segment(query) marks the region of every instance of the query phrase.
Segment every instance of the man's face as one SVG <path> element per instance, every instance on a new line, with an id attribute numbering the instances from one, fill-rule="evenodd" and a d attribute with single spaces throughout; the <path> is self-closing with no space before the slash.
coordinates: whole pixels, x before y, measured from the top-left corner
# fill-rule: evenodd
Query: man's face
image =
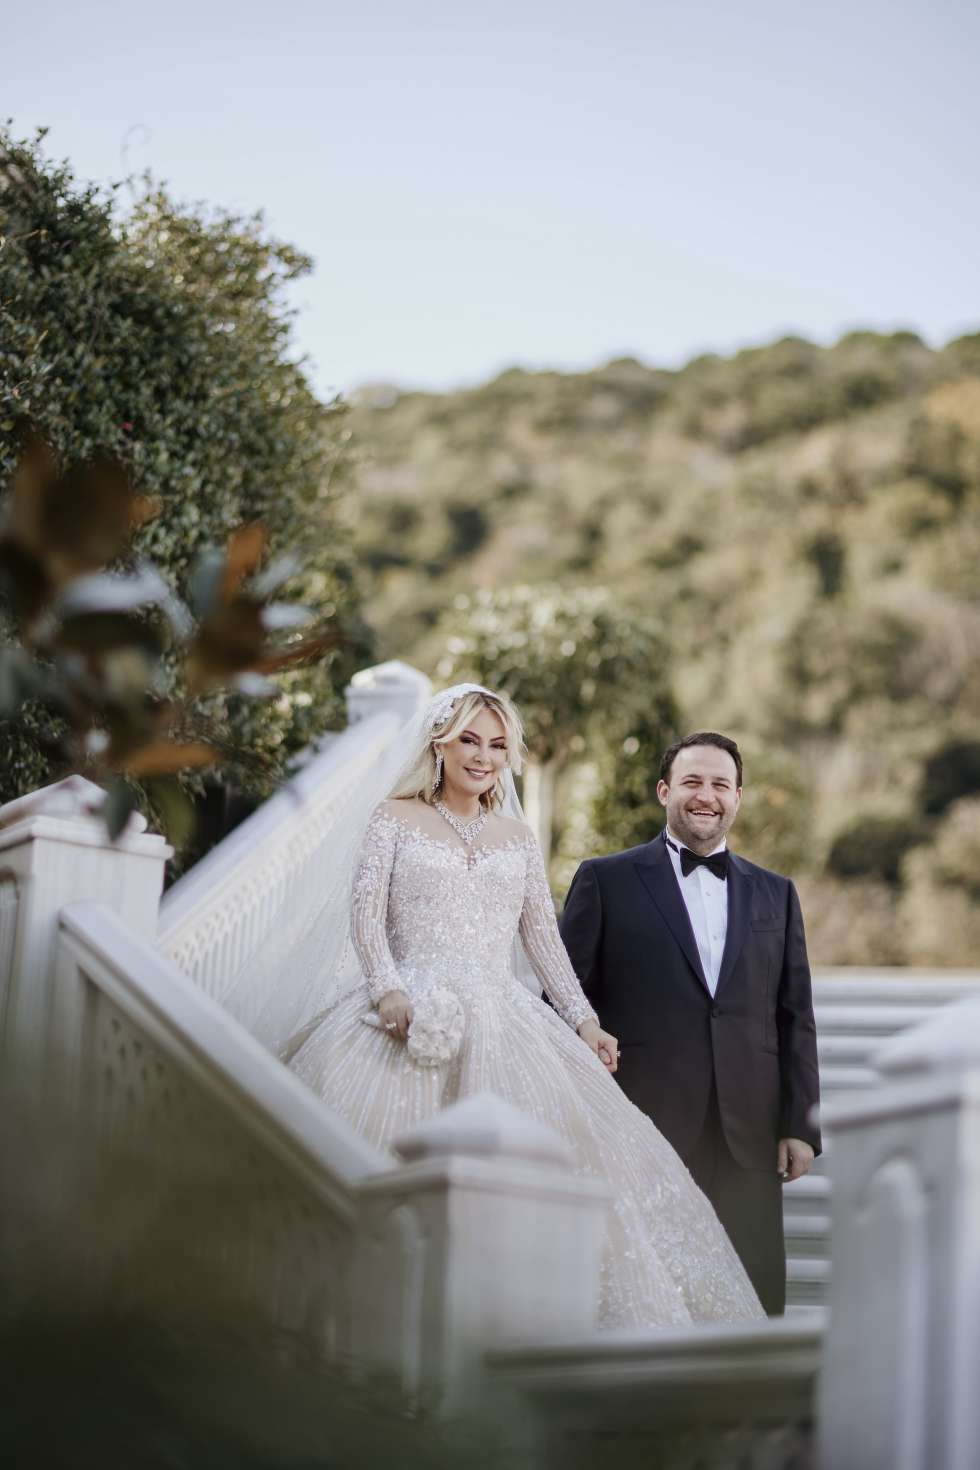
<path id="1" fill-rule="evenodd" d="M 741 796 L 734 759 L 725 751 L 712 745 L 697 745 L 681 749 L 674 759 L 668 781 L 659 781 L 657 791 L 658 797 L 666 810 L 667 820 L 672 832 L 694 851 L 703 855 L 716 848 L 730 829 L 739 807 Z"/>

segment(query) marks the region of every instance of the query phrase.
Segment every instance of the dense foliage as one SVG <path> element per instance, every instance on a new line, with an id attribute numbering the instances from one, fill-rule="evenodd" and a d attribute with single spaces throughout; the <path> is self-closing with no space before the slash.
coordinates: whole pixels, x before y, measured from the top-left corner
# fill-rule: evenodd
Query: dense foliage
<path id="1" fill-rule="evenodd" d="M 669 676 L 680 708 L 678 728 L 719 727 L 737 736 L 745 748 L 747 785 L 738 831 L 742 851 L 800 877 L 817 956 L 825 962 L 975 964 L 980 947 L 978 832 L 980 828 L 980 588 L 980 334 L 934 350 L 906 331 L 889 336 L 855 332 L 826 350 L 794 337 L 726 359 L 705 356 L 672 373 L 623 359 L 584 375 L 509 371 L 483 387 L 446 395 L 365 390 L 352 417 L 362 456 L 359 551 L 372 573 L 371 607 L 388 649 L 435 671 L 445 653 L 446 613 L 455 598 L 511 584 L 609 587 L 629 614 L 656 617 L 670 650 Z M 559 852 L 615 846 L 630 833 L 621 816 L 641 788 L 635 834 L 656 821 L 645 754 L 640 773 L 596 748 L 562 793 Z"/>
<path id="2" fill-rule="evenodd" d="M 62 773 L 78 773 L 109 788 L 101 811 L 112 838 L 122 832 L 141 794 L 176 847 L 183 849 L 196 833 L 195 811 L 180 776 L 220 765 L 227 749 L 220 730 L 203 717 L 197 703 L 206 692 L 229 688 L 267 699 L 281 693 L 270 675 L 315 661 L 336 646 L 337 634 L 330 624 L 303 637 L 294 635 L 313 620 L 307 609 L 271 599 L 296 570 L 288 556 L 264 567 L 265 533 L 258 522 L 233 531 L 226 552 L 208 550 L 190 575 L 190 607 L 179 600 L 154 565 L 145 559 L 131 572 L 105 570 L 124 556 L 133 531 L 158 514 L 159 503 L 136 494 L 126 472 L 114 461 L 90 461 L 60 469 L 51 450 L 31 440 L 14 474 L 0 538 L 0 594 L 16 638 L 0 648 L 0 724 L 7 733 L 32 739 Z M 37 740 L 37 717 L 50 721 L 43 743 Z"/>
<path id="3" fill-rule="evenodd" d="M 350 628 L 350 637 L 318 667 L 282 674 L 279 699 L 257 703 L 240 694 L 211 696 L 209 711 L 243 759 L 226 764 L 226 778 L 261 792 L 270 789 L 286 756 L 339 718 L 341 690 L 352 669 L 368 660 L 367 638 L 357 621 L 351 557 L 339 520 L 338 497 L 344 481 L 349 433 L 342 404 L 321 405 L 292 351 L 286 287 L 310 267 L 306 257 L 267 236 L 262 221 L 177 204 L 149 186 L 123 215 L 119 193 L 80 185 L 67 167 L 46 160 L 39 139 L 25 144 L 3 133 L 0 137 L 0 488 L 8 484 L 27 430 L 35 431 L 66 464 L 105 456 L 122 464 L 142 493 L 159 501 L 161 512 L 137 533 L 132 554 L 151 558 L 178 592 L 186 594 L 189 570 L 203 548 L 224 545 L 232 528 L 259 520 L 266 526 L 272 555 L 288 547 L 306 568 L 288 589 L 323 618 L 337 617 Z M 7 734 L 0 778 L 0 801 L 21 793 L 51 777 L 44 749 L 45 716 L 37 716 L 36 739 Z"/>
<path id="4" fill-rule="evenodd" d="M 521 710 L 530 762 L 524 777 L 524 806 L 549 855 L 554 824 L 554 784 L 570 762 L 598 754 L 608 775 L 606 787 L 617 786 L 616 801 L 596 804 L 591 814 L 602 844 L 612 847 L 630 845 L 654 797 L 648 776 L 677 717 L 668 676 L 668 653 L 659 625 L 650 617 L 623 608 L 605 587 L 566 588 L 537 584 L 459 596 L 435 632 L 446 644 L 435 673 L 440 682 L 451 683 L 468 677 L 509 694 Z M 574 854 L 564 851 L 565 866 Z"/>
<path id="5" fill-rule="evenodd" d="M 604 587 L 569 589 L 539 584 L 459 596 L 437 631 L 445 634 L 446 648 L 436 670 L 440 682 L 453 683 L 468 675 L 508 692 L 521 709 L 529 752 L 540 762 L 565 762 L 571 754 L 584 752 L 590 738 L 604 731 L 626 740 L 643 718 L 655 717 L 662 730 L 670 727 L 674 713 L 665 679 L 666 649 L 654 620 L 625 613 Z"/>

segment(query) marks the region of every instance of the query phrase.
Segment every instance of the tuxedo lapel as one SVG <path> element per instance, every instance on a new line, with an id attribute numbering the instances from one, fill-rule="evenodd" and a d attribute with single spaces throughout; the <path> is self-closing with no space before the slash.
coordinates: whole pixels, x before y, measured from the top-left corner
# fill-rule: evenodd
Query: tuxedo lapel
<path id="1" fill-rule="evenodd" d="M 663 838 L 657 838 L 650 843 L 643 858 L 635 863 L 637 873 L 668 926 L 674 938 L 702 986 L 709 991 L 687 910 Z"/>
<path id="2" fill-rule="evenodd" d="M 742 866 L 740 859 L 730 853 L 727 885 L 728 891 L 728 914 L 726 938 L 716 991 L 717 996 L 731 972 L 741 952 L 748 932 L 751 907 L 752 879 Z"/>

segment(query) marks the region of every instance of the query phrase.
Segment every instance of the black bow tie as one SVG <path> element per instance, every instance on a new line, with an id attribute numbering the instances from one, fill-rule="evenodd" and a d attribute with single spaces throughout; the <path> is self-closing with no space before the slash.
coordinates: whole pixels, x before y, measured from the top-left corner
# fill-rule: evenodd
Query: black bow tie
<path id="1" fill-rule="evenodd" d="M 729 869 L 729 851 L 725 849 L 706 856 L 699 855 L 686 847 L 677 848 L 674 843 L 669 841 L 669 845 L 679 852 L 682 875 L 686 877 L 698 866 L 704 866 L 717 878 L 722 881 L 727 880 Z"/>

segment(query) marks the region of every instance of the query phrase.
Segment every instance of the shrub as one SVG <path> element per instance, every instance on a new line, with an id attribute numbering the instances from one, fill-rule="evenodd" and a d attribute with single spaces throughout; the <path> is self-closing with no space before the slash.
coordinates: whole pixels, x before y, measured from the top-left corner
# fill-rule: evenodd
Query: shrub
<path id="1" fill-rule="evenodd" d="M 855 818 L 833 839 L 827 859 L 827 870 L 839 878 L 876 878 L 893 885 L 899 884 L 903 859 L 912 848 L 926 840 L 927 834 L 921 821 L 915 817 L 866 814 Z"/>
<path id="2" fill-rule="evenodd" d="M 980 741 L 956 740 L 944 745 L 926 760 L 923 767 L 921 785 L 921 802 L 924 812 L 932 816 L 942 814 L 956 799 L 980 793 Z"/>
<path id="3" fill-rule="evenodd" d="M 263 792 L 271 787 L 286 756 L 339 718 L 341 689 L 370 646 L 356 619 L 357 591 L 337 503 L 348 465 L 343 405 L 319 403 L 293 350 L 286 287 L 310 268 L 306 256 L 268 236 L 261 219 L 175 204 L 162 190 L 147 187 L 126 219 L 120 217 L 118 192 L 78 184 L 68 167 L 45 159 L 41 136 L 25 143 L 2 131 L 0 146 L 0 488 L 10 479 L 26 431 L 38 433 L 64 464 L 102 457 L 120 461 L 140 491 L 160 501 L 160 514 L 136 535 L 133 554 L 151 558 L 173 588 L 185 595 L 189 568 L 203 547 L 224 544 L 232 527 L 259 520 L 266 526 L 272 554 L 293 550 L 307 569 L 293 589 L 320 617 L 347 620 L 351 636 L 320 666 L 282 676 L 282 698 L 255 706 L 239 695 L 213 695 L 208 714 L 226 725 L 230 742 L 260 759 L 228 766 L 228 779 Z M 0 780 L 0 800 L 9 799 L 51 778 L 46 717 L 37 715 L 34 728 L 11 739 Z"/>

